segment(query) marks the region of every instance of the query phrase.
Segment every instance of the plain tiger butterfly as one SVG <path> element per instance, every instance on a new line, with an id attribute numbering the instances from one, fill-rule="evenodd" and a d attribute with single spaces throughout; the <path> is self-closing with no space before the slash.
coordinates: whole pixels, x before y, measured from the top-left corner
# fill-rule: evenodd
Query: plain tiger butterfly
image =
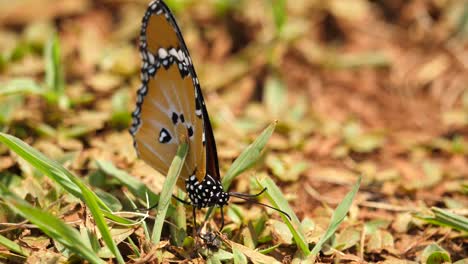
<path id="1" fill-rule="evenodd" d="M 142 20 L 139 47 L 142 59 L 141 76 L 141 86 L 137 93 L 136 107 L 132 115 L 133 119 L 130 130 L 138 156 L 165 176 L 182 140 L 188 140 L 189 150 L 177 183 L 178 187 L 187 191 L 190 202 L 181 201 L 192 205 L 195 224 L 195 209 L 216 206 L 222 207 L 227 204 L 231 195 L 243 199 L 258 196 L 224 191 L 221 183 L 215 139 L 197 76 L 181 32 L 172 13 L 162 0 L 156 0 L 151 2 Z M 224 224 L 224 215 L 222 221 L 221 230 Z M 272 208 L 285 214 L 280 209 Z"/>

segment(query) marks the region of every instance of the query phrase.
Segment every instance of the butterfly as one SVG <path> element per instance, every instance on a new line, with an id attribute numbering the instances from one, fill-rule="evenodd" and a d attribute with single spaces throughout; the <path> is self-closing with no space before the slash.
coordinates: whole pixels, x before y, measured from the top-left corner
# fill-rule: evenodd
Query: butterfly
<path id="1" fill-rule="evenodd" d="M 195 210 L 207 207 L 220 206 L 223 213 L 222 207 L 227 204 L 232 195 L 243 199 L 259 195 L 251 195 L 224 191 L 221 182 L 215 138 L 196 73 L 188 50 L 180 30 L 172 13 L 162 0 L 156 0 L 150 3 L 142 19 L 139 48 L 142 60 L 141 75 L 141 85 L 137 92 L 136 107 L 132 115 L 132 124 L 129 130 L 133 138 L 135 148 L 139 157 L 162 174 L 166 175 L 179 146 L 184 141 L 188 142 L 189 150 L 177 183 L 178 187 L 187 191 L 190 202 L 181 201 L 192 206 L 194 217 L 194 228 L 196 227 Z M 223 214 L 221 229 L 224 225 L 224 216 Z"/>

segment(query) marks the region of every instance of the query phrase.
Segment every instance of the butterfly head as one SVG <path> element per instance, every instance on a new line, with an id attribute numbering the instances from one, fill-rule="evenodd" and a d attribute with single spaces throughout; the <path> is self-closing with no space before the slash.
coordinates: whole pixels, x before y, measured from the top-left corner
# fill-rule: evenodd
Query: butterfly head
<path id="1" fill-rule="evenodd" d="M 208 173 L 201 182 L 198 181 L 195 175 L 190 176 L 186 181 L 186 189 L 190 199 L 193 205 L 198 208 L 210 207 L 216 205 L 221 207 L 227 204 L 230 197 L 229 193 L 225 192 L 223 189 L 220 181 L 216 180 L 211 176 Z"/>

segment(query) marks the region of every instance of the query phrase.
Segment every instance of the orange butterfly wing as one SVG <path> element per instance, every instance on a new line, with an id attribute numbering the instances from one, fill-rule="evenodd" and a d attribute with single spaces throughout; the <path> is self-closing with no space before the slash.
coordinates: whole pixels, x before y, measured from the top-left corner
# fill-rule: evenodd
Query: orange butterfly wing
<path id="1" fill-rule="evenodd" d="M 134 145 L 140 158 L 162 174 L 166 175 L 180 143 L 185 140 L 189 142 L 189 151 L 177 185 L 184 189 L 186 179 L 195 172 L 198 180 L 201 181 L 205 175 L 206 157 L 204 142 L 204 115 L 202 111 L 201 94 L 196 74 L 188 51 L 182 36 L 174 18 L 166 5 L 161 1 L 153 1 L 149 6 L 143 19 L 140 37 L 140 51 L 143 62 L 141 72 L 142 85 L 137 93 L 137 106 L 132 115 L 133 121 L 130 131 L 134 140 Z"/>

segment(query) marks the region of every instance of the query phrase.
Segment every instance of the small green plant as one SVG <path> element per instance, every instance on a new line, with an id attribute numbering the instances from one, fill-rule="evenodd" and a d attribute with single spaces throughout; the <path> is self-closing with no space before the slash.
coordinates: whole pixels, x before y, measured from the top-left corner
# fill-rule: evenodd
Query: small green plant
<path id="1" fill-rule="evenodd" d="M 113 213 L 102 199 L 98 196 L 78 178 L 55 161 L 51 160 L 19 139 L 8 134 L 0 133 L 0 141 L 71 194 L 84 202 L 93 216 L 94 220 L 108 251 L 115 257 L 118 263 L 124 263 L 123 258 L 111 233 L 111 229 L 106 218 L 118 225 L 131 225 L 136 223 Z M 58 218 L 33 206 L 17 197 L 2 185 L 0 191 L 0 195 L 11 209 L 38 226 L 41 230 L 51 238 L 61 243 L 75 253 L 93 263 L 102 263 L 97 252 L 102 249 L 90 247 L 93 243 L 83 243 L 78 232 Z M 156 218 L 151 238 L 154 243 L 158 243 L 161 238 L 162 229 L 169 208 L 173 208 L 170 204 L 172 194 L 188 150 L 188 144 L 181 144 L 169 171 L 160 197 L 148 190 L 146 186 L 124 172 L 117 169 L 110 163 L 105 161 L 97 161 L 98 167 L 105 172 L 119 179 L 136 196 L 142 198 L 147 195 L 153 203 L 159 200 Z M 334 234 L 346 215 L 359 188 L 360 179 L 336 209 L 327 230 L 320 240 L 311 251 L 301 228 L 301 224 L 278 187 L 269 177 L 258 180 L 258 184 L 263 188 L 267 188 L 267 197 L 274 206 L 289 214 L 291 220 L 282 214 L 283 219 L 297 244 L 305 257 L 315 257 L 321 249 L 324 243 Z M 260 158 L 262 151 L 275 128 L 275 122 L 263 131 L 261 135 L 239 156 L 228 171 L 223 181 L 223 185 L 227 188 L 235 177 L 249 168 Z M 236 253 L 228 258 L 240 259 L 242 254 L 250 258 L 269 258 L 258 252 L 254 253 L 231 241 L 230 243 Z M 28 252 L 8 239 L 1 237 L 0 243 L 15 252 L 27 256 Z M 208 218 L 211 211 L 207 211 Z M 90 237 L 91 241 L 97 239 Z"/>

